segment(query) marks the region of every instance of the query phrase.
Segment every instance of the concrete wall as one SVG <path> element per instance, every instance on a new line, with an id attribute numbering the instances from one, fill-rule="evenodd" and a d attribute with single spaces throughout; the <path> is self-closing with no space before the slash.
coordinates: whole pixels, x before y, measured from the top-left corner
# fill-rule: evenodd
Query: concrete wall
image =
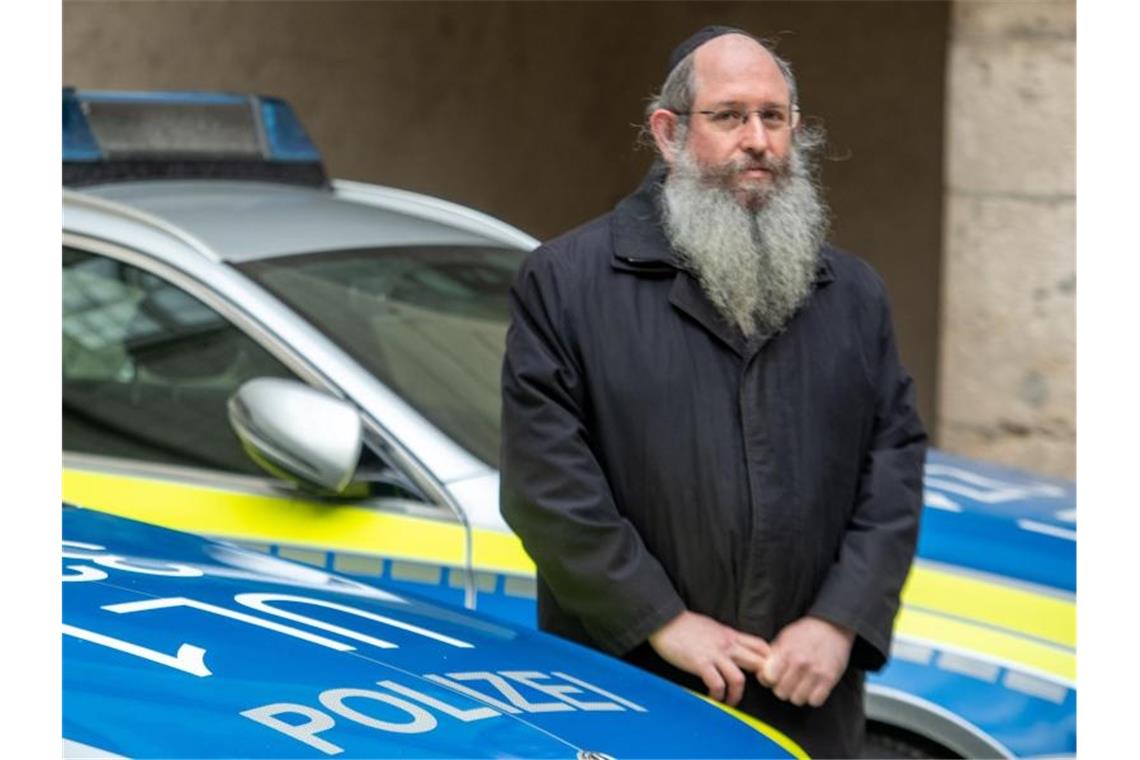
<path id="1" fill-rule="evenodd" d="M 336 176 L 379 182 L 435 194 L 483 209 L 545 238 L 604 212 L 634 187 L 652 157 L 633 148 L 645 98 L 660 82 L 669 49 L 705 23 L 729 23 L 781 40 L 779 49 L 797 69 L 805 114 L 827 126 L 834 160 L 825 164 L 825 181 L 835 218 L 833 241 L 868 258 L 885 277 L 892 294 L 903 356 L 919 384 L 921 411 L 933 427 L 937 376 L 940 251 L 942 243 L 942 153 L 945 53 L 949 12 L 946 2 L 463 3 L 323 2 L 65 2 L 63 12 L 64 82 L 87 88 L 218 88 L 281 95 L 294 103 Z"/>
<path id="2" fill-rule="evenodd" d="M 943 334 L 939 415 L 940 443 L 949 450 L 1018 465 L 1037 471 L 1073 476 L 1075 471 L 1075 9 L 1073 0 L 1039 0 L 1035 2 L 983 2 L 971 0 L 954 4 L 948 78 L 946 230 L 943 287 Z"/>

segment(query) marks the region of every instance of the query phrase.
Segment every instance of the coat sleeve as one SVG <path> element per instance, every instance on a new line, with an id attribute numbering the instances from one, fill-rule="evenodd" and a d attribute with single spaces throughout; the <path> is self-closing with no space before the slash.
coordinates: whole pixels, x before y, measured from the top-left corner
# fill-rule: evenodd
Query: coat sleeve
<path id="1" fill-rule="evenodd" d="M 877 380 L 873 430 L 863 461 L 856 499 L 838 554 L 808 614 L 849 628 L 857 633 L 850 664 L 865 670 L 879 670 L 889 656 L 892 628 L 899 605 L 899 595 L 915 554 L 922 501 L 922 474 L 928 437 L 915 408 L 914 383 L 900 362 L 885 293 L 880 289 Z"/>
<path id="2" fill-rule="evenodd" d="M 511 288 L 509 299 L 511 317 L 502 376 L 501 513 L 519 537 L 563 610 L 579 619 L 598 646 L 616 655 L 624 654 L 685 609 L 663 567 L 648 551 L 634 527 L 619 513 L 594 447 L 587 415 L 589 405 L 572 325 L 558 289 L 573 287 L 541 248 L 529 256 Z"/>

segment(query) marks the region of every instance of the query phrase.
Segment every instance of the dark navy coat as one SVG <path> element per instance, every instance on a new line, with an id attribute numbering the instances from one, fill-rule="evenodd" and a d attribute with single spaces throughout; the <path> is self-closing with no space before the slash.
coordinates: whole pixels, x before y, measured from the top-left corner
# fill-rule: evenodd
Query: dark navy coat
<path id="1" fill-rule="evenodd" d="M 915 409 L 913 383 L 899 361 L 884 284 L 868 264 L 827 245 L 822 252 L 813 293 L 781 334 L 748 342 L 708 301 L 694 276 L 678 264 L 660 225 L 658 207 L 660 167 L 613 211 L 542 246 L 526 259 L 510 292 L 511 322 L 503 371 L 502 513 L 538 566 L 540 627 L 634 661 L 703 692 L 701 682 L 659 660 L 645 642 L 649 634 L 687 608 L 771 641 L 783 626 L 809 613 L 857 631 L 850 670 L 822 708 L 794 708 L 751 681 L 742 707 L 788 732 L 811 753 L 838 754 L 856 750 L 862 734 L 862 670 L 880 668 L 888 654 L 900 589 L 915 552 L 926 436 Z"/>

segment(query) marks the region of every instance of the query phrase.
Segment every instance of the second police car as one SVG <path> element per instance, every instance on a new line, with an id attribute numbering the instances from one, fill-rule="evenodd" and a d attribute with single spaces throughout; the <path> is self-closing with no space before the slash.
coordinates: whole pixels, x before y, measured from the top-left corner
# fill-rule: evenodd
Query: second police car
<path id="1" fill-rule="evenodd" d="M 521 259 L 538 241 L 496 219 L 438 199 L 373 185 L 327 179 L 318 154 L 286 103 L 275 99 L 219 93 L 105 93 L 64 90 L 63 386 L 66 500 L 148 522 L 242 542 L 270 554 L 534 625 L 534 566 L 498 514 L 499 369 L 506 326 L 506 290 Z M 1075 753 L 1075 492 L 1071 482 L 1030 476 L 931 451 L 926 472 L 926 505 L 917 561 L 904 592 L 891 661 L 868 682 L 869 738 L 876 751 L 946 751 L 970 757 Z"/>

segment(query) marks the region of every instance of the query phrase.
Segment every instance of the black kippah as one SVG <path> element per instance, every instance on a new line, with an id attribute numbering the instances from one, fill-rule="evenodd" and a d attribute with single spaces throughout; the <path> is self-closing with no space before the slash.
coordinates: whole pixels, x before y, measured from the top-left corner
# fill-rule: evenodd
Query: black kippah
<path id="1" fill-rule="evenodd" d="M 740 34 L 756 40 L 753 35 L 741 29 L 733 27 L 720 25 L 711 25 L 703 28 L 685 40 L 674 49 L 669 57 L 665 77 L 666 79 L 682 60 L 697 48 L 714 38 L 728 34 Z"/>

